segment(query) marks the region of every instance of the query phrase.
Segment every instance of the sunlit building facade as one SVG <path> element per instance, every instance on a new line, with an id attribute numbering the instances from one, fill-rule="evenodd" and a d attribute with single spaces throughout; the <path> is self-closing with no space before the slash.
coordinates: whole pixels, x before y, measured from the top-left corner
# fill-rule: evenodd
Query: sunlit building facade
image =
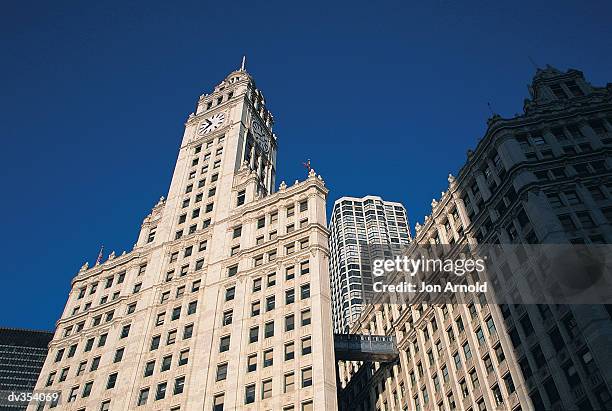
<path id="1" fill-rule="evenodd" d="M 307 411 L 336 408 L 335 371 L 328 266 L 328 233 L 326 221 L 326 188 L 322 178 L 311 169 L 305 180 L 289 186 L 283 182 L 276 188 L 277 137 L 272 133 L 273 120 L 262 93 L 243 67 L 224 78 L 211 92 L 200 97 L 195 111 L 187 119 L 167 197 L 160 200 L 144 220 L 134 249 L 89 266 L 85 263 L 74 279 L 36 388 L 61 392 L 58 403 L 31 404 L 30 410 L 60 409 L 105 411 L 136 410 L 262 410 Z"/>

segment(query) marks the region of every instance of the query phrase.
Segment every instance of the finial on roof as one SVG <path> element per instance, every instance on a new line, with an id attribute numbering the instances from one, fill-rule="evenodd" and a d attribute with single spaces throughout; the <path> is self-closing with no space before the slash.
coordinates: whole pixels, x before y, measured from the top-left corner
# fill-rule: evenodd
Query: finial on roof
<path id="1" fill-rule="evenodd" d="M 240 71 L 244 71 L 245 69 L 246 57 L 244 54 L 242 59 Z"/>

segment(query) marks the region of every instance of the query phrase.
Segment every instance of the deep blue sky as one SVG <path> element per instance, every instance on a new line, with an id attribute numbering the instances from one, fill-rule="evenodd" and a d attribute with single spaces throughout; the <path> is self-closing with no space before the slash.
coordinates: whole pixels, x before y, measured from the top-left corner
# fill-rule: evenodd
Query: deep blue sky
<path id="1" fill-rule="evenodd" d="M 94 261 L 101 243 L 109 250 L 132 249 L 142 219 L 161 195 L 166 195 L 185 120 L 201 93 L 206 92 L 240 64 L 241 55 L 247 54 L 247 70 L 254 76 L 276 118 L 276 132 L 279 137 L 278 182 L 305 178 L 301 163 L 308 157 L 330 187 L 330 203 L 342 195 L 376 194 L 406 204 L 412 225 L 429 212 L 431 199 L 445 189 L 448 172 L 456 172 L 465 160 L 465 153 L 483 135 L 489 115 L 487 101 L 504 117 L 520 112 L 534 69 L 527 56 L 540 65 L 580 68 L 593 83 L 601 85 L 612 80 L 612 3 L 608 1 L 512 2 L 504 7 L 489 1 L 474 2 L 445 1 L 403 2 L 279 2 L 153 2 L 107 5 L 102 2 L 5 2 L 0 17 L 0 45 L 2 51 L 0 109 L 2 203 L 0 326 L 52 329 L 62 310 L 71 279 L 85 260 Z"/>

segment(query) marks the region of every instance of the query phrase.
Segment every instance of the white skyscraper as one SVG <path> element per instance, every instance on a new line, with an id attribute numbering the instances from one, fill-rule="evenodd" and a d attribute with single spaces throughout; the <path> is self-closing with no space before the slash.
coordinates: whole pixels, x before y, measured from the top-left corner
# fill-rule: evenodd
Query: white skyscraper
<path id="1" fill-rule="evenodd" d="M 134 250 L 89 266 L 85 263 L 74 279 L 36 388 L 62 393 L 58 404 L 32 404 L 30 410 L 59 409 L 103 411 L 138 410 L 265 410 L 304 411 L 337 409 L 328 263 L 328 234 L 326 224 L 326 189 L 323 180 L 312 169 L 304 181 L 275 189 L 276 137 L 272 133 L 273 118 L 251 76 L 242 68 L 229 74 L 211 93 L 200 96 L 196 110 L 187 119 L 167 199 L 162 198 L 144 220 Z"/>
<path id="2" fill-rule="evenodd" d="M 330 222 L 330 273 L 332 284 L 332 295 L 334 330 L 338 332 L 346 332 L 352 322 L 358 319 L 366 296 L 366 289 L 372 285 L 371 265 L 373 245 L 404 245 L 409 243 L 411 238 L 405 208 L 401 203 L 384 201 L 379 196 L 366 196 L 362 198 L 343 197 L 335 201 Z"/>

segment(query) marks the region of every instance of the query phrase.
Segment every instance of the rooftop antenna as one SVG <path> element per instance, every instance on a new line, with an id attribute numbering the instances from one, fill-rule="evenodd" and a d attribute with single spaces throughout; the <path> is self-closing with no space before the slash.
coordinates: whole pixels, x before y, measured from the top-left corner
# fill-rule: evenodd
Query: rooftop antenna
<path id="1" fill-rule="evenodd" d="M 246 56 L 244 56 L 244 54 L 242 59 L 240 71 L 244 71 L 245 70 Z"/>
<path id="2" fill-rule="evenodd" d="M 540 68 L 538 66 L 531 56 L 528 55 L 528 58 L 529 60 L 536 70 Z"/>

